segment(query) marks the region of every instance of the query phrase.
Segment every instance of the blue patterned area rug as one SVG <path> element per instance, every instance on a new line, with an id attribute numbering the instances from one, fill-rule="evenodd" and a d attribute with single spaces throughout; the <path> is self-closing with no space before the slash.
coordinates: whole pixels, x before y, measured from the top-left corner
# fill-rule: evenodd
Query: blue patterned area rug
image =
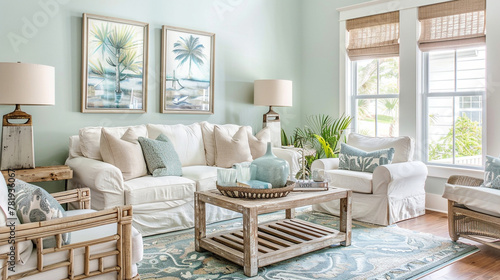
<path id="1" fill-rule="evenodd" d="M 148 237 L 144 238 L 144 259 L 138 266 L 140 276 L 142 280 L 151 279 L 181 280 L 186 279 L 202 280 L 207 279 L 250 279 L 261 280 L 268 279 L 291 280 L 318 279 L 415 279 L 478 251 L 476 247 L 461 243 L 455 243 L 448 239 L 429 234 L 416 232 L 394 226 L 382 227 L 354 221 L 352 233 L 352 245 L 347 247 L 332 246 L 301 256 L 260 268 L 257 276 L 246 278 L 241 267 L 209 252 L 198 253 L 194 249 L 194 229 Z M 306 211 L 297 215 L 298 218 L 338 229 L 338 218 L 317 212 Z M 240 219 L 208 225 L 207 234 L 243 226 Z M 259 223 L 284 218 L 284 213 L 274 213 L 259 216 Z"/>

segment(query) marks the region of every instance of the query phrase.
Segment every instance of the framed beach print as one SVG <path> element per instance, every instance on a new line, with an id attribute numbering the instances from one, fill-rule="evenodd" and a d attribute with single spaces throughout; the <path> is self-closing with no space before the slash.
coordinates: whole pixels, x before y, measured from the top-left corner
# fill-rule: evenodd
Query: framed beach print
<path id="1" fill-rule="evenodd" d="M 162 33 L 161 83 L 161 113 L 168 113 L 197 114 L 213 114 L 214 110 L 214 60 L 215 34 L 211 33 L 186 29 L 167 26 L 162 26 Z"/>
<path id="2" fill-rule="evenodd" d="M 82 39 L 82 113 L 145 113 L 147 102 L 147 80 L 149 27 L 147 23 L 89 14 L 83 14 Z"/>

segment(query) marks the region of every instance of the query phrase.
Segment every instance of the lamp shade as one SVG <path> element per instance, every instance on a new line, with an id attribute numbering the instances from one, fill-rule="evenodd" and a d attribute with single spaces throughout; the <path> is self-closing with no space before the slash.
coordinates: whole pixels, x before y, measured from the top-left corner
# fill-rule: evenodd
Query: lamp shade
<path id="1" fill-rule="evenodd" d="M 0 104 L 7 105 L 55 105 L 55 68 L 50 66 L 22 63 L 8 63 L 0 62 Z"/>
<path id="2" fill-rule="evenodd" d="M 292 106 L 292 81 L 288 80 L 254 80 L 254 105 L 266 106 L 270 106 L 287 107 Z"/>

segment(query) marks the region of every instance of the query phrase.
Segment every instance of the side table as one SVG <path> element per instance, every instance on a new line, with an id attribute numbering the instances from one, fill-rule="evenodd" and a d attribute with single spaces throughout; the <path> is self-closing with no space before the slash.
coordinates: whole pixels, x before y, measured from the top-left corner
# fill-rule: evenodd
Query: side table
<path id="1" fill-rule="evenodd" d="M 50 166 L 38 167 L 30 169 L 5 170 L 1 171 L 6 181 L 14 172 L 15 178 L 27 182 L 39 182 L 52 181 L 72 179 L 73 173 L 69 166 L 63 165 L 56 166 Z"/>

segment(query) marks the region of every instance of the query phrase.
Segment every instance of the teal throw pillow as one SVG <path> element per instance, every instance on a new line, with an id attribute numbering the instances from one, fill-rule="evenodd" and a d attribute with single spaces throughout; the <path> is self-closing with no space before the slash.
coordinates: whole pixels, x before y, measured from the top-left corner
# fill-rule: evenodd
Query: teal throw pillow
<path id="1" fill-rule="evenodd" d="M 15 203 L 17 216 L 22 224 L 33 222 L 49 221 L 50 220 L 65 217 L 65 211 L 55 198 L 50 195 L 47 191 L 37 186 L 16 179 L 14 183 L 15 185 Z M 56 246 L 56 240 L 54 236 L 49 238 L 44 238 L 43 243 L 43 248 L 51 248 Z M 70 233 L 66 233 L 62 235 L 62 243 L 65 245 L 70 243 Z"/>
<path id="2" fill-rule="evenodd" d="M 486 158 L 484 177 L 484 181 L 481 187 L 485 187 L 497 189 L 500 189 L 500 158 L 495 157 L 487 155 Z"/>
<path id="3" fill-rule="evenodd" d="M 368 172 L 373 173 L 376 167 L 383 165 L 390 164 L 393 159 L 395 150 L 393 148 L 385 149 L 369 152 L 364 151 L 348 145 L 341 142 L 341 147 L 339 155 L 339 169 L 355 171 Z"/>
<path id="4" fill-rule="evenodd" d="M 142 148 L 149 172 L 155 177 L 162 176 L 182 176 L 182 165 L 172 143 L 168 137 L 161 133 L 156 139 L 156 140 L 143 137 L 139 137 L 138 140 Z"/>

